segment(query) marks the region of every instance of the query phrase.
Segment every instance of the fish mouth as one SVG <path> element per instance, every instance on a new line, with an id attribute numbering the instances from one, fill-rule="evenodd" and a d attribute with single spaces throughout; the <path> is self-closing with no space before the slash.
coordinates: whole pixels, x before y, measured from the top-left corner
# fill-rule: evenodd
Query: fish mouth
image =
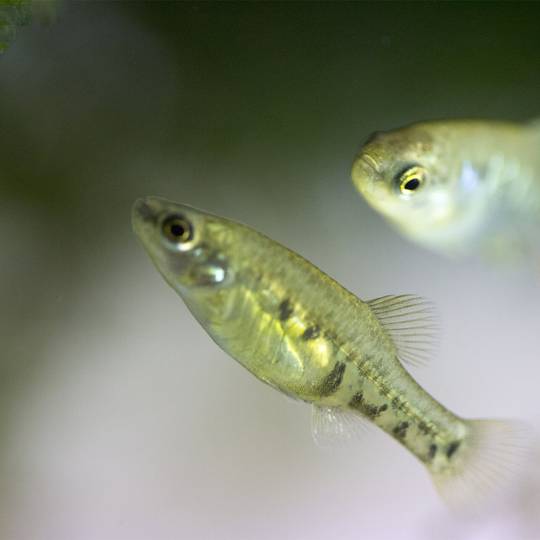
<path id="1" fill-rule="evenodd" d="M 375 173 L 379 174 L 379 170 L 377 162 L 371 155 L 365 153 L 361 156 L 361 160 L 371 168 Z"/>
<path id="2" fill-rule="evenodd" d="M 154 197 L 143 197 L 137 199 L 133 205 L 131 213 L 131 220 L 133 230 L 146 247 L 149 240 L 153 235 L 160 218 L 161 210 L 161 205 L 158 204 Z"/>
<path id="3" fill-rule="evenodd" d="M 133 229 L 139 234 L 144 230 L 148 231 L 155 227 L 159 222 L 167 206 L 168 200 L 155 196 L 139 197 L 133 204 L 131 216 Z"/>
<path id="4" fill-rule="evenodd" d="M 153 224 L 157 223 L 158 211 L 154 204 L 152 204 L 152 197 L 145 197 L 143 198 L 138 198 L 135 202 L 132 209 L 132 218 L 134 223 L 138 221 Z"/>
<path id="5" fill-rule="evenodd" d="M 151 225 L 157 224 L 162 216 L 167 213 L 171 213 L 204 214 L 206 213 L 188 205 L 177 203 L 162 197 L 156 196 L 145 196 L 137 199 L 134 203 L 132 209 L 132 220 Z"/>
<path id="6" fill-rule="evenodd" d="M 157 223 L 159 214 L 161 210 L 161 206 L 159 197 L 141 197 L 133 203 L 133 208 L 131 214 L 134 222 L 139 221 L 146 223 L 153 224 Z"/>
<path id="7" fill-rule="evenodd" d="M 372 156 L 364 153 L 359 156 L 353 167 L 352 176 L 353 182 L 360 193 L 369 201 L 377 201 L 380 197 L 385 195 L 385 183 L 381 176 L 377 162 Z"/>

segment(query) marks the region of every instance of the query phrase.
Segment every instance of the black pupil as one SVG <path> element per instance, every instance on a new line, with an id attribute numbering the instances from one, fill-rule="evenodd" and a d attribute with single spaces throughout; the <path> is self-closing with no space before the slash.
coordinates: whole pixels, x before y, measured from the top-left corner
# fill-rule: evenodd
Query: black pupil
<path id="1" fill-rule="evenodd" d="M 413 178 L 409 180 L 408 180 L 405 185 L 404 188 L 411 191 L 415 190 L 419 187 L 420 183 L 420 182 L 417 178 Z"/>
<path id="2" fill-rule="evenodd" d="M 163 231 L 170 241 L 181 243 L 191 241 L 193 234 L 192 227 L 189 221 L 182 217 L 175 216 L 166 220 L 163 225 Z"/>
<path id="3" fill-rule="evenodd" d="M 170 228 L 172 235 L 176 237 L 183 237 L 186 231 L 186 230 L 183 224 L 179 223 L 173 223 Z"/>

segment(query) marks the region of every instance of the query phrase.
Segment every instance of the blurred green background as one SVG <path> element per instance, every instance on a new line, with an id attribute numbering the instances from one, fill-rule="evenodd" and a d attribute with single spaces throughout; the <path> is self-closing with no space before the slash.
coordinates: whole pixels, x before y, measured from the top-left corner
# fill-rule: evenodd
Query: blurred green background
<path id="1" fill-rule="evenodd" d="M 20 27 L 0 61 L 0 346 L 0 538 L 8 540 L 227 538 L 404 538 L 540 538 L 540 470 L 530 470 L 530 481 L 509 503 L 472 523 L 447 516 L 421 466 L 391 440 L 374 430 L 353 448 L 323 453 L 310 441 L 309 408 L 288 401 L 244 372 L 212 343 L 157 274 L 130 230 L 130 207 L 138 195 L 161 195 L 243 221 L 303 254 L 363 299 L 393 293 L 419 293 L 437 302 L 445 332 L 439 356 L 415 377 L 444 404 L 463 416 L 508 416 L 522 418 L 538 428 L 538 330 L 540 295 L 538 273 L 443 260 L 398 237 L 355 193 L 349 178 L 353 156 L 370 133 L 422 119 L 467 116 L 525 120 L 539 114 L 540 78 L 539 3 L 158 3 L 58 3 L 55 16 Z"/>

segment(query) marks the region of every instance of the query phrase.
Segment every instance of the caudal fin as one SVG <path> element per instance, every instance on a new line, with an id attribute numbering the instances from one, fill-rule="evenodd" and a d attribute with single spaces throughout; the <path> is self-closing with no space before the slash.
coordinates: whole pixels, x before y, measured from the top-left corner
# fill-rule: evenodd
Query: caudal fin
<path id="1" fill-rule="evenodd" d="M 439 462 L 437 468 L 431 471 L 433 480 L 438 491 L 451 508 L 474 510 L 483 506 L 486 502 L 497 498 L 517 482 L 527 458 L 529 433 L 527 427 L 519 423 L 501 420 L 482 420 L 467 420 L 468 433 L 462 440 L 451 445 L 445 455 L 445 462 Z"/>

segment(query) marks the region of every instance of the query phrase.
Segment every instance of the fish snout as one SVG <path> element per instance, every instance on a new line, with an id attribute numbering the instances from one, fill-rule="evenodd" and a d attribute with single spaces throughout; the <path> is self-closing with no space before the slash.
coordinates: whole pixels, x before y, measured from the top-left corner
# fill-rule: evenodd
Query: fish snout
<path id="1" fill-rule="evenodd" d="M 154 205 L 152 205 L 152 200 L 149 196 L 144 198 L 138 198 L 135 202 L 132 209 L 132 218 L 134 223 L 139 221 L 149 223 L 156 223 L 158 215 L 158 212 Z"/>

